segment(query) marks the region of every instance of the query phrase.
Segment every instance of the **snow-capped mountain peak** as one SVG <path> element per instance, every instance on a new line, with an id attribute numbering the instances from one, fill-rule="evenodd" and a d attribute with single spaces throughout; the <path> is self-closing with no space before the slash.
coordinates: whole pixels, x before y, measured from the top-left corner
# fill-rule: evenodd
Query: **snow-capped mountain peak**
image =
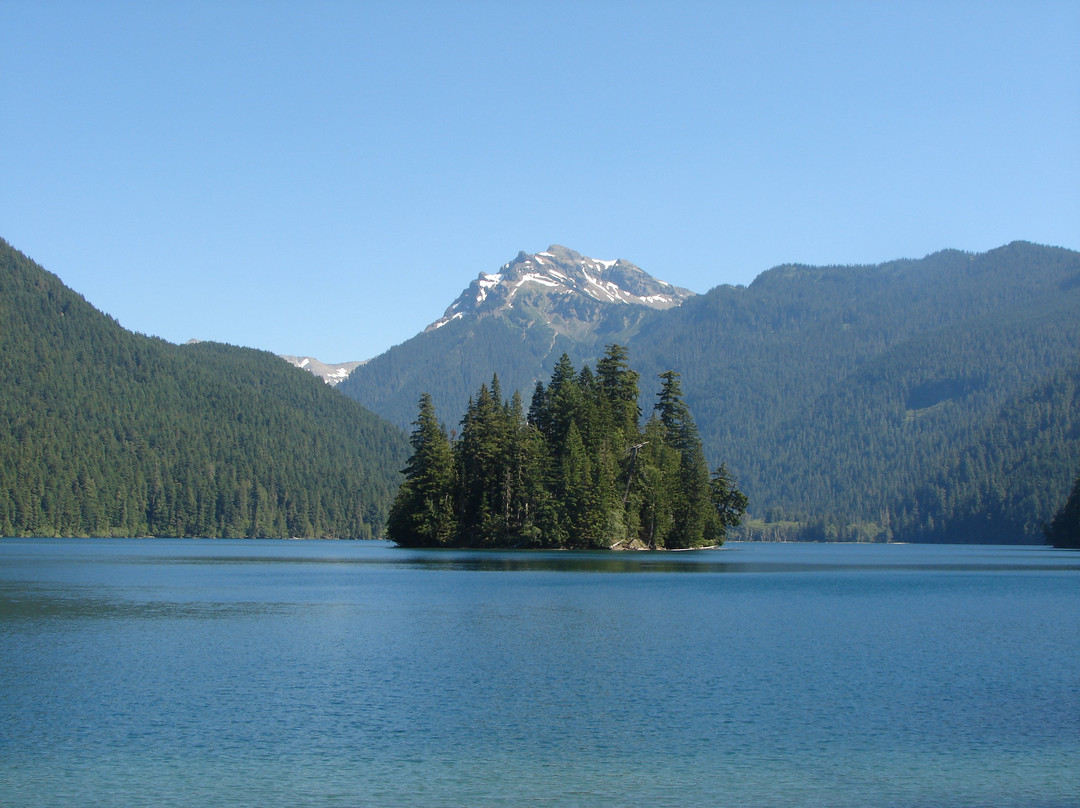
<path id="1" fill-rule="evenodd" d="M 553 244 L 545 251 L 530 255 L 523 252 L 494 273 L 482 273 L 445 312 L 443 317 L 426 327 L 429 332 L 457 319 L 490 315 L 517 308 L 532 310 L 554 326 L 568 316 L 579 320 L 587 309 L 617 305 L 643 306 L 660 310 L 677 306 L 695 293 L 658 280 L 628 261 L 593 259 L 561 246 Z"/>

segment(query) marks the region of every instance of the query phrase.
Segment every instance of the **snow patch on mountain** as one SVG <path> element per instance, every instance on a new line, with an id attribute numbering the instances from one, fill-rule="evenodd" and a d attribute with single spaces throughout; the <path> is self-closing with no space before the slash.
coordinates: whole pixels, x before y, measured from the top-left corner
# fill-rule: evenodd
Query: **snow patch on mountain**
<path id="1" fill-rule="evenodd" d="M 367 360 L 333 364 L 324 363 L 313 357 L 300 357 L 292 355 L 280 355 L 281 358 L 298 368 L 306 370 L 318 377 L 331 386 L 335 386 L 346 379 L 359 366 L 364 364 Z"/>
<path id="2" fill-rule="evenodd" d="M 547 250 L 533 254 L 520 253 L 514 260 L 505 264 L 495 273 L 482 273 L 445 312 L 443 317 L 428 326 L 427 331 L 435 330 L 456 319 L 488 316 L 513 308 L 526 298 L 528 306 L 546 314 L 543 319 L 547 324 L 560 319 L 560 315 L 551 316 L 551 309 L 566 306 L 568 301 L 577 297 L 591 300 L 602 305 L 626 305 L 665 309 L 680 305 L 695 293 L 654 278 L 633 264 L 623 260 L 599 260 L 590 258 L 558 245 L 552 245 Z M 571 313 L 561 315 L 563 320 L 579 316 Z"/>

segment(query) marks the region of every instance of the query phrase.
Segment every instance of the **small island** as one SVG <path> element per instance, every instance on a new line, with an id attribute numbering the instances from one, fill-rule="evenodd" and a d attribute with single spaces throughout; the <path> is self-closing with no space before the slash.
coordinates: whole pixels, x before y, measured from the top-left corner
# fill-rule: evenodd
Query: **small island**
<path id="1" fill-rule="evenodd" d="M 696 425 L 684 400 L 679 374 L 670 370 L 659 375 L 662 383 L 651 418 L 641 427 L 639 374 L 628 366 L 628 349 L 613 343 L 593 369 L 586 365 L 578 372 L 564 353 L 546 386 L 537 381 L 527 413 L 519 391 L 504 401 L 497 375 L 470 400 L 458 434 L 450 435 L 439 421 L 430 395 L 422 394 L 411 440 L 413 451 L 387 522 L 387 537 L 401 546 L 425 547 L 592 549 L 687 549 L 722 545 L 728 528 L 739 524 L 748 503 L 723 463 L 710 474 Z"/>

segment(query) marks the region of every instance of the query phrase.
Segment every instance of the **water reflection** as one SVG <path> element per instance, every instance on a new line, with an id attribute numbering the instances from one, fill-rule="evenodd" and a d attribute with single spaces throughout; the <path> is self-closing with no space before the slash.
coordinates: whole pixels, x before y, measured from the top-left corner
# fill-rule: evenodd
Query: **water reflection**
<path id="1" fill-rule="evenodd" d="M 65 589 L 53 587 L 22 586 L 14 584 L 0 586 L 0 627 L 10 621 L 104 620 L 123 619 L 185 619 L 234 618 L 253 615 L 287 614 L 293 604 L 271 601 L 244 601 L 156 600 L 130 599 L 131 592 L 122 590 L 107 590 L 106 594 L 92 595 L 90 587 Z"/>
<path id="2" fill-rule="evenodd" d="M 287 574 L 291 565 L 342 571 L 347 567 L 384 568 L 489 572 L 644 573 L 776 573 L 905 570 L 928 572 L 1049 571 L 1080 571 L 1080 553 L 1035 546 L 799 544 L 730 543 L 721 548 L 681 552 L 640 552 L 423 549 L 399 548 L 385 541 L 319 541 L 172 539 L 120 540 L 0 540 L 0 580 L 33 580 L 39 570 L 45 580 L 62 579 L 68 583 L 88 583 L 118 575 L 127 581 L 146 580 L 171 567 L 201 567 L 254 574 Z"/>
<path id="3" fill-rule="evenodd" d="M 694 554 L 648 553 L 563 552 L 531 551 L 409 551 L 403 551 L 403 557 L 394 562 L 412 567 L 433 570 L 460 570 L 494 572 L 640 573 L 723 572 L 729 565 L 705 558 L 706 550 Z"/>
<path id="4" fill-rule="evenodd" d="M 829 572 L 856 571 L 981 572 L 1030 571 L 1080 571 L 1080 554 L 1035 547 L 984 547 L 980 553 L 969 546 L 857 545 L 758 545 L 738 544 L 715 549 L 683 552 L 578 552 L 451 550 L 397 550 L 397 557 L 385 557 L 379 560 L 392 564 L 431 570 L 461 570 L 485 572 L 648 573 L 710 573 L 715 574 Z"/>

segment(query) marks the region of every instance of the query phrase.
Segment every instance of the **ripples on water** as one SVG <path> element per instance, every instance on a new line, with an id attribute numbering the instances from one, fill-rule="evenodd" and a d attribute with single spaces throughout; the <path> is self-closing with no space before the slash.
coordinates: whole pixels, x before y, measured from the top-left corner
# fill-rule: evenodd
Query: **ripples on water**
<path id="1" fill-rule="evenodd" d="M 0 805 L 710 805 L 769 806 L 1080 805 L 1080 620 L 1080 555 L 1040 548 L 811 545 L 732 545 L 716 552 L 613 554 L 413 551 L 378 543 L 177 540 L 1 541 L 0 546 Z"/>

